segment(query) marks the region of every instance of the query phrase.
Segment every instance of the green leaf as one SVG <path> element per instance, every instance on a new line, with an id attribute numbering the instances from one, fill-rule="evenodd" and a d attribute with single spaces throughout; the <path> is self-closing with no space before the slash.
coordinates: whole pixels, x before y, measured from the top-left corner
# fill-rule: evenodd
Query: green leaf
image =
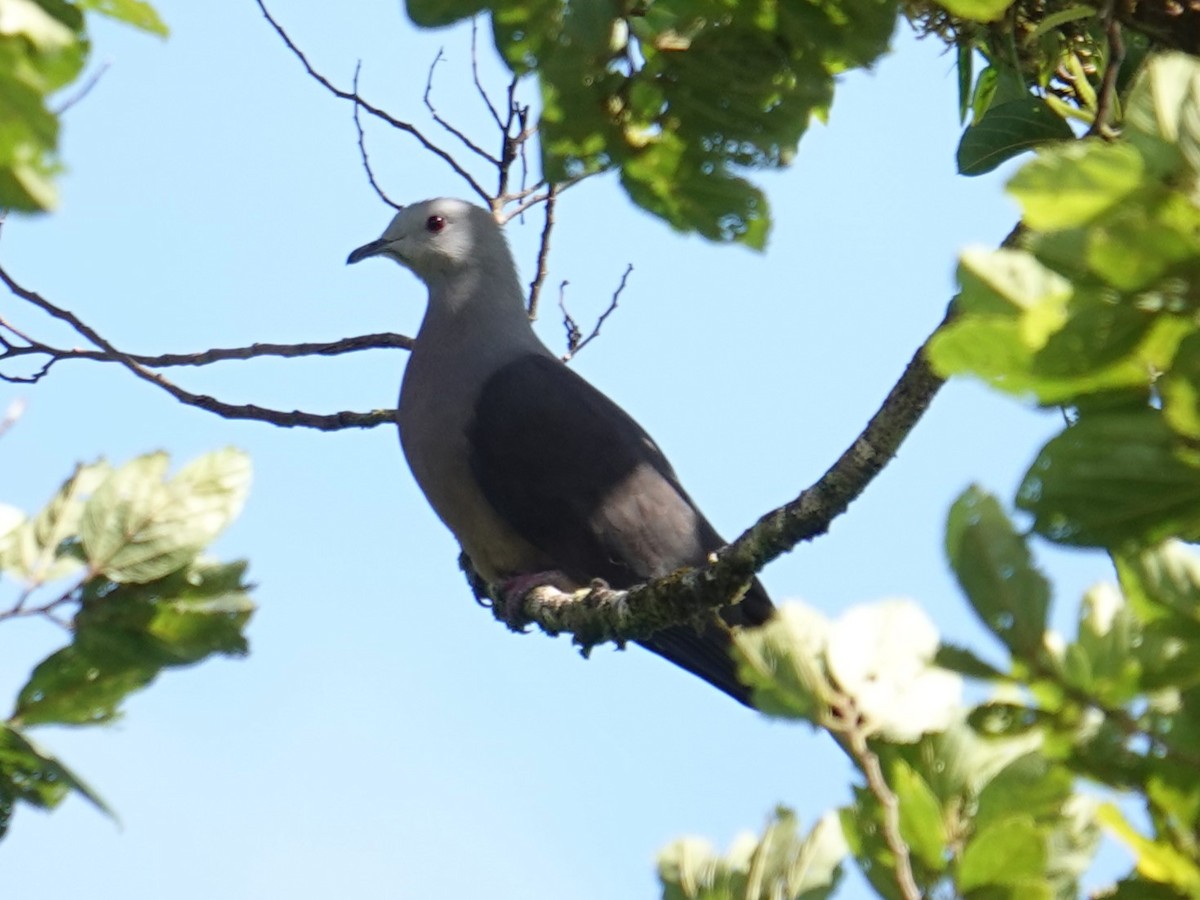
<path id="1" fill-rule="evenodd" d="M 934 659 L 938 666 L 975 679 L 984 680 L 1007 680 L 1009 676 L 981 658 L 968 648 L 943 643 L 938 649 Z"/>
<path id="2" fill-rule="evenodd" d="M 1015 317 L 1033 314 L 1032 318 L 1021 325 L 1030 346 L 1038 346 L 1065 321 L 1067 305 L 1073 294 L 1072 282 L 1045 266 L 1031 254 L 1020 250 L 969 248 L 960 255 L 957 276 L 961 289 L 957 304 L 964 313 L 988 313 Z"/>
<path id="3" fill-rule="evenodd" d="M 899 801 L 900 832 L 910 849 L 923 865 L 935 872 L 944 870 L 947 863 L 947 846 L 948 838 L 943 811 L 940 802 L 929 785 L 918 772 L 902 760 L 896 760 L 890 768 L 887 781 Z"/>
<path id="4" fill-rule="evenodd" d="M 1014 0 L 946 0 L 944 7 L 954 16 L 982 23 L 993 22 L 1001 18 Z"/>
<path id="5" fill-rule="evenodd" d="M 1200 623 L 1200 556 L 1183 542 L 1172 539 L 1154 547 L 1116 554 L 1114 558 L 1122 589 L 1142 620 L 1153 621 L 1162 618 L 1167 610 Z"/>
<path id="6" fill-rule="evenodd" d="M 156 579 L 185 567 L 240 512 L 250 480 L 249 458 L 239 451 L 230 449 L 206 455 L 187 466 L 170 482 L 162 481 L 168 464 L 165 454 L 153 454 L 135 459 L 115 472 L 96 489 L 84 508 L 80 532 L 87 560 L 93 569 L 118 582 L 141 583 Z"/>
<path id="7" fill-rule="evenodd" d="M 168 36 L 168 28 L 151 5 L 141 0 L 77 0 L 81 8 L 92 11 L 164 38 Z"/>
<path id="8" fill-rule="evenodd" d="M 29 680 L 19 693 L 13 720 L 25 725 L 46 724 L 92 724 L 110 721 L 117 717 L 119 704 L 131 693 L 149 684 L 159 672 L 160 663 L 146 659 L 144 645 L 135 635 L 104 631 L 77 637 L 75 643 L 58 651 L 36 666 Z"/>
<path id="9" fill-rule="evenodd" d="M 22 732 L 8 724 L 0 724 L 0 838 L 4 834 L 12 801 L 21 800 L 39 808 L 48 809 L 57 805 L 68 791 L 74 791 L 111 819 L 117 818 L 102 798 L 64 764 L 38 747 Z"/>
<path id="10" fill-rule="evenodd" d="M 1192 439 L 1200 438 L 1200 333 L 1192 332 L 1181 340 L 1169 369 L 1159 381 L 1164 416 L 1170 427 L 1178 433 Z"/>
<path id="11" fill-rule="evenodd" d="M 733 633 L 733 655 L 738 667 L 739 679 L 752 689 L 755 707 L 766 715 L 787 718 L 795 718 L 816 722 L 825 714 L 832 692 L 824 668 L 823 655 L 829 623 L 820 612 L 799 602 L 781 604 L 774 616 L 763 626 L 751 629 L 738 630 Z"/>
<path id="12" fill-rule="evenodd" d="M 957 166 L 960 174 L 971 176 L 990 172 L 1007 160 L 1025 151 L 1050 141 L 1069 140 L 1074 136 L 1068 124 L 1062 119 L 1040 98 L 1030 96 L 992 106 L 982 118 L 965 130 L 957 151 Z"/>
<path id="13" fill-rule="evenodd" d="M 1156 286 L 1157 282 L 1181 265 L 1200 261 L 1200 210 L 1190 196 L 1154 185 L 1135 197 L 1138 202 L 1126 203 L 1098 222 L 1088 235 L 1085 256 L 1088 268 L 1110 285 L 1124 291 L 1135 291 Z"/>
<path id="14" fill-rule="evenodd" d="M 248 650 L 243 630 L 254 608 L 244 583 L 245 563 L 199 562 L 187 570 L 147 584 L 117 585 L 102 579 L 86 584 L 82 608 L 74 621 L 74 642 L 37 666 L 18 698 L 16 716 L 25 723 L 87 724 L 111 720 L 118 715 L 121 702 L 131 693 L 149 684 L 164 668 L 192 665 L 214 654 L 242 655 Z"/>
<path id="15" fill-rule="evenodd" d="M 1050 585 L 1034 565 L 1024 539 L 1018 534 L 994 497 L 974 486 L 963 493 L 952 506 L 946 527 L 946 554 L 959 583 L 982 622 L 1015 653 L 1027 657 L 1036 654 L 1042 646 L 1050 600 Z"/>
<path id="16" fill-rule="evenodd" d="M 1026 814 L 1039 819 L 1057 819 L 1071 794 L 1074 780 L 1070 771 L 1052 762 L 1039 752 L 1027 752 L 1012 760 L 989 781 L 979 794 L 974 819 L 976 828 L 981 829 L 1000 824 L 1014 817 Z"/>
<path id="17" fill-rule="evenodd" d="M 1135 856 L 1137 872 L 1145 878 L 1157 883 L 1169 885 L 1189 896 L 1200 896 L 1200 867 L 1193 861 L 1165 842 L 1153 840 L 1142 835 L 1128 822 L 1118 808 L 1109 802 L 1099 808 L 1098 818 L 1107 831 L 1121 841 Z"/>
<path id="18" fill-rule="evenodd" d="M 1015 815 L 992 823 L 976 831 L 962 852 L 957 874 L 957 888 L 964 893 L 988 886 L 1019 886 L 1025 891 L 1032 891 L 1037 882 L 1044 880 L 1047 859 L 1046 846 L 1046 829 L 1037 825 L 1031 815 Z M 1020 896 L 1034 896 L 1027 893 Z"/>
<path id="19" fill-rule="evenodd" d="M 661 851 L 658 858 L 658 872 L 665 900 L 775 900 L 783 897 L 816 900 L 832 896 L 841 878 L 841 862 L 847 850 L 836 817 L 827 814 L 803 840 L 797 836 L 797 822 L 793 812 L 779 807 L 759 841 L 747 834 L 737 838 L 727 857 L 720 857 L 708 842 L 697 838 L 686 838 L 673 842 Z"/>
<path id="20" fill-rule="evenodd" d="M 1052 540 L 1069 545 L 1119 548 L 1130 545 L 1146 545 L 1175 535 L 1191 541 L 1200 536 L 1200 470 L 1184 458 L 1180 445 L 1158 409 L 1089 414 L 1046 444 L 1026 475 L 1018 493 L 1017 506 L 1035 515 L 1034 530 Z"/>
<path id="21" fill-rule="evenodd" d="M 965 122 L 967 114 L 971 107 L 971 102 L 973 82 L 973 64 L 975 50 L 973 46 L 963 43 L 958 46 L 957 53 L 957 62 L 959 113 L 960 124 Z"/>
<path id="22" fill-rule="evenodd" d="M 1034 160 L 1023 166 L 1008 183 L 1007 190 L 1021 203 L 1025 225 L 1038 230 L 1054 230 L 1084 225 L 1129 196 L 1140 187 L 1145 176 L 1143 159 L 1136 149 L 1125 143 L 1107 143 L 1095 138 L 1044 149 Z"/>
<path id="23" fill-rule="evenodd" d="M 1126 124 L 1133 129 L 1160 138 L 1177 145 L 1195 124 L 1188 124 L 1189 118 L 1194 118 L 1197 101 L 1200 96 L 1200 67 L 1195 59 L 1182 53 L 1158 53 L 1150 60 L 1134 85 L 1127 103 Z"/>

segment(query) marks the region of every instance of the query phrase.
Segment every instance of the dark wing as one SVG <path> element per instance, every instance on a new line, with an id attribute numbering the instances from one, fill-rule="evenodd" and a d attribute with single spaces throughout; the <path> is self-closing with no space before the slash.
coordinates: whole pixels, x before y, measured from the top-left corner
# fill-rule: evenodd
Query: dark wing
<path id="1" fill-rule="evenodd" d="M 569 368 L 552 358 L 530 354 L 502 367 L 483 386 L 468 433 L 472 470 L 486 499 L 518 534 L 552 558 L 556 566 L 581 585 L 600 577 L 615 588 L 625 588 L 683 567 L 704 564 L 708 554 L 725 543 L 690 500 L 659 448 L 628 414 Z M 703 632 L 684 626 L 665 629 L 643 644 L 746 703 L 746 692 L 736 679 L 725 629 L 715 622 Z M 759 624 L 771 614 L 771 603 L 757 581 L 743 602 L 722 612 L 730 624 Z"/>

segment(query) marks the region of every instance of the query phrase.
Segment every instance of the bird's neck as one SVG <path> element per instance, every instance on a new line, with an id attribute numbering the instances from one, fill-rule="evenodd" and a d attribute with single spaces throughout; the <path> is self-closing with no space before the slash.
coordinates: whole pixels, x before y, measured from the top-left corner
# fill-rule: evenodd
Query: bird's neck
<path id="1" fill-rule="evenodd" d="M 515 275 L 490 279 L 477 270 L 442 280 L 429 279 L 429 305 L 416 340 L 416 349 L 435 346 L 444 352 L 490 355 L 500 350 L 513 355 L 531 352 L 548 352 L 533 331 Z"/>

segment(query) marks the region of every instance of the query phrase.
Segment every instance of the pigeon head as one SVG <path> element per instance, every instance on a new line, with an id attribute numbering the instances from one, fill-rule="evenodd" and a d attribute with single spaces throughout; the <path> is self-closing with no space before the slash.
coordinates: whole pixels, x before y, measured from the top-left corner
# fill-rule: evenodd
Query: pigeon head
<path id="1" fill-rule="evenodd" d="M 382 256 L 394 259 L 427 283 L 442 281 L 462 271 L 506 262 L 511 268 L 511 258 L 500 227 L 486 210 L 461 200 L 440 198 L 407 205 L 397 213 L 379 238 L 354 250 L 347 259 L 347 264 L 353 264 L 369 257 Z"/>

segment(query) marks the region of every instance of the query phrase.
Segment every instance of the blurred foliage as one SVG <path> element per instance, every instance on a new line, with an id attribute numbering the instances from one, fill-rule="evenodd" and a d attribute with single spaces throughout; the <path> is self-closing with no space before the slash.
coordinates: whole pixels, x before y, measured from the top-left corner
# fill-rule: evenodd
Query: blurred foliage
<path id="1" fill-rule="evenodd" d="M 217 654 L 238 656 L 248 652 L 243 630 L 253 610 L 243 562 L 218 563 L 201 554 L 240 511 L 249 485 L 250 462 L 242 452 L 230 449 L 204 455 L 167 480 L 165 453 L 146 455 L 115 469 L 103 462 L 79 466 L 45 507 L 31 517 L 9 506 L 0 506 L 0 576 L 10 582 L 16 596 L 0 605 L 0 621 L 32 616 L 59 622 L 70 636 L 70 642 L 35 666 L 7 719 L 0 723 L 0 837 L 6 832 L 17 801 L 51 809 L 73 790 L 109 813 L 100 798 L 62 763 L 35 745 L 26 732 L 33 725 L 92 725 L 115 720 L 126 697 L 152 682 L 163 669 L 191 665 Z"/>
<path id="2" fill-rule="evenodd" d="M 1076 898 L 1104 833 L 1126 847 L 1131 862 L 1125 875 L 1092 895 L 1123 898 L 1200 897 L 1200 555 L 1188 543 L 1200 540 L 1200 69 L 1196 58 L 1169 51 L 1148 58 L 1119 101 L 1120 117 L 1092 137 L 1046 145 L 1010 179 L 1008 189 L 1021 205 L 1024 221 L 1012 248 L 963 252 L 953 316 L 928 345 L 929 360 L 944 375 L 971 375 L 1017 397 L 1064 410 L 1064 427 L 1036 455 L 1011 504 L 1028 516 L 1028 528 L 1017 527 L 1006 504 L 978 486 L 966 489 L 948 513 L 945 553 L 966 599 L 997 644 L 985 652 L 940 643 L 917 605 L 895 599 L 853 608 L 833 622 L 806 606 L 786 605 L 772 623 L 734 638 L 742 675 L 766 715 L 808 722 L 837 739 L 862 776 L 839 815 L 848 854 L 881 897 Z M 759 897 L 734 879 L 766 845 L 744 840 L 724 860 L 692 841 L 668 848 L 664 897 Z M 1035 561 L 1036 541 L 1098 550 L 1111 562 L 1111 575 L 1080 597 L 1073 635 L 1052 630 L 1054 589 Z M 779 888 L 771 897 L 825 896 L 833 882 L 815 888 Z M 966 703 L 958 677 L 975 682 Z M 822 866 L 837 871 L 832 849 Z M 678 884 L 703 886 L 672 894 Z"/>
<path id="3" fill-rule="evenodd" d="M 89 59 L 90 45 L 86 31 L 85 12 L 107 16 L 164 37 L 168 31 L 151 6 L 139 0 L 0 0 L 0 210 L 41 211 L 54 207 L 57 196 L 53 180 L 61 167 L 56 155 L 62 107 L 54 108 L 50 99 L 78 80 Z"/>
<path id="4" fill-rule="evenodd" d="M 824 117 L 832 100 L 836 76 L 851 68 L 869 66 L 885 51 L 897 17 L 895 0 L 808 0 L 791 4 L 767 0 L 659 0 L 652 2 L 537 0 L 405 0 L 409 16 L 417 25 L 436 27 L 489 11 L 497 50 L 516 74 L 536 73 L 541 89 L 540 134 L 544 177 L 557 183 L 603 169 L 617 169 L 632 200 L 676 228 L 761 249 L 767 238 L 769 215 L 765 195 L 742 175 L 751 169 L 784 167 L 794 156 L 798 141 L 814 116 Z"/>

